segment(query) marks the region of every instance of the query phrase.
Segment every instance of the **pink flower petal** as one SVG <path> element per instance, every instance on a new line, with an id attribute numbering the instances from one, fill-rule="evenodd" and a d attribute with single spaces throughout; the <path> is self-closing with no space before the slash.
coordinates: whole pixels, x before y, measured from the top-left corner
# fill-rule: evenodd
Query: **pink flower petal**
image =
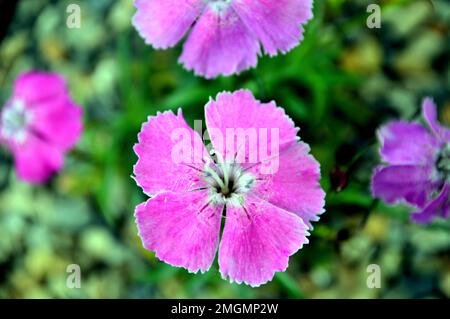
<path id="1" fill-rule="evenodd" d="M 135 0 L 135 6 L 138 10 L 133 18 L 133 24 L 147 44 L 151 45 L 155 48 L 160 48 L 165 49 L 173 46 L 177 44 L 187 32 L 196 19 L 201 13 L 205 5 L 204 0 Z"/>
<path id="2" fill-rule="evenodd" d="M 277 271 L 285 271 L 288 265 L 289 256 L 293 254 L 308 242 L 307 238 L 308 234 L 307 227 L 299 217 L 257 198 L 248 197 L 245 204 L 244 208 L 227 207 L 225 226 L 219 250 L 219 267 L 223 278 L 229 277 L 231 282 L 244 283 L 256 287 L 271 280 Z"/>
<path id="3" fill-rule="evenodd" d="M 312 9 L 312 0 L 241 0 L 239 1 L 233 1 L 231 5 L 238 15 L 244 22 L 248 29 L 252 31 L 259 39 L 263 45 L 264 49 L 269 55 L 274 56 L 280 51 L 283 53 L 287 52 L 299 44 L 303 37 L 303 25 L 313 16 Z"/>
<path id="4" fill-rule="evenodd" d="M 73 147 L 80 137 L 83 125 L 82 124 L 82 109 L 71 101 L 69 97 L 62 95 L 52 99 L 37 103 L 32 112 L 33 120 L 31 124 L 33 130 L 44 138 L 48 142 L 63 151 L 65 151 Z"/>
<path id="5" fill-rule="evenodd" d="M 427 122 L 429 126 L 434 132 L 438 132 L 439 130 L 439 125 L 437 121 L 437 109 L 436 105 L 432 99 L 430 98 L 425 98 L 422 105 L 422 110 L 423 116 Z"/>
<path id="6" fill-rule="evenodd" d="M 444 218 L 448 216 L 448 210 L 450 206 L 450 184 L 445 184 L 440 193 L 435 198 L 425 205 L 425 207 L 420 211 L 416 212 L 411 215 L 412 220 L 418 223 L 429 223 L 436 217 L 444 217 Z"/>
<path id="7" fill-rule="evenodd" d="M 141 131 L 138 136 L 139 142 L 135 145 L 134 150 L 140 159 L 134 167 L 134 173 L 137 182 L 147 194 L 154 194 L 164 191 L 180 191 L 191 190 L 205 185 L 200 173 L 204 166 L 203 159 L 208 154 L 199 135 L 188 126 L 180 110 L 177 116 L 171 112 L 159 113 L 156 117 L 149 117 L 148 121 L 144 123 Z M 176 150 L 181 145 L 181 150 L 185 152 L 183 156 L 178 157 Z"/>
<path id="8" fill-rule="evenodd" d="M 159 194 L 136 208 L 135 216 L 140 236 L 146 249 L 154 251 L 159 259 L 174 266 L 183 267 L 189 271 L 195 273 L 199 271 L 204 272 L 210 268 L 214 259 L 218 244 L 221 220 L 223 206 L 207 205 L 207 191 L 192 191 L 194 192 L 176 193 L 168 192 Z"/>
<path id="9" fill-rule="evenodd" d="M 195 26 L 185 44 L 180 60 L 188 70 L 194 70 L 197 75 L 201 75 L 207 78 L 213 78 L 222 75 L 228 76 L 256 66 L 257 62 L 257 55 L 261 53 L 258 41 L 236 15 L 234 11 L 229 9 L 222 12 L 217 12 L 208 6 Z"/>
<path id="10" fill-rule="evenodd" d="M 253 167 L 249 172 L 259 176 L 260 180 L 256 184 L 254 190 L 256 195 L 276 206 L 296 214 L 300 216 L 305 224 L 312 228 L 311 221 L 319 221 L 319 215 L 324 212 L 325 194 L 319 183 L 320 177 L 320 166 L 313 156 L 309 154 L 310 149 L 308 145 L 304 143 L 297 143 L 280 153 L 278 160 L 279 166 L 278 171 L 271 175 L 258 175 L 258 166 Z M 266 165 L 265 160 L 260 165 Z"/>
<path id="11" fill-rule="evenodd" d="M 449 218 L 450 216 L 450 201 L 448 201 L 446 205 L 444 205 L 443 212 L 443 216 L 441 217 L 445 218 Z"/>
<path id="12" fill-rule="evenodd" d="M 417 123 L 399 122 L 390 123 L 382 127 L 378 133 L 380 141 L 382 145 L 380 152 L 382 159 L 389 164 L 398 165 L 426 165 L 438 150 L 438 143 L 436 138 L 427 131 L 424 127 Z"/>
<path id="13" fill-rule="evenodd" d="M 23 100 L 29 107 L 33 107 L 36 102 L 60 97 L 65 95 L 67 91 L 65 80 L 59 74 L 36 71 L 32 71 L 21 74 L 15 81 L 13 94 L 15 98 Z"/>
<path id="14" fill-rule="evenodd" d="M 397 166 L 379 167 L 376 169 L 372 179 L 372 192 L 374 197 L 381 198 L 389 204 L 393 204 L 402 200 L 419 207 L 423 206 L 426 202 L 428 194 L 433 191 L 433 189 L 436 185 L 431 180 L 432 168 L 424 166 L 403 165 L 405 166 Z"/>
<path id="15" fill-rule="evenodd" d="M 429 126 L 433 132 L 437 137 L 445 142 L 450 141 L 450 129 L 443 126 L 438 122 L 437 109 L 436 105 L 431 98 L 425 98 L 422 105 L 422 110 L 423 116 Z"/>
<path id="16" fill-rule="evenodd" d="M 216 101 L 211 100 L 207 105 L 205 109 L 206 117 L 206 123 L 214 149 L 228 159 L 236 157 L 245 158 L 247 163 L 255 163 L 272 156 L 271 150 L 275 149 L 280 151 L 296 143 L 298 139 L 297 135 L 298 129 L 294 125 L 293 121 L 285 114 L 284 109 L 277 107 L 274 102 L 266 103 L 262 103 L 254 98 L 251 92 L 247 90 L 240 90 L 233 93 L 224 92 L 217 95 Z M 244 140 L 230 138 L 230 134 L 226 135 L 230 130 L 248 132 Z M 278 140 L 272 141 L 272 130 L 277 131 Z M 266 143 L 267 152 L 262 152 L 263 143 Z M 260 133 L 266 131 L 266 137 Z M 220 139 L 215 135 L 221 135 Z M 256 135 L 256 144 L 254 138 Z"/>
<path id="17" fill-rule="evenodd" d="M 33 135 L 30 135 L 27 139 L 25 143 L 20 145 L 16 144 L 10 144 L 15 157 L 15 164 L 18 177 L 22 180 L 32 183 L 43 183 L 54 173 L 60 170 L 63 165 L 63 154 L 61 150 Z"/>

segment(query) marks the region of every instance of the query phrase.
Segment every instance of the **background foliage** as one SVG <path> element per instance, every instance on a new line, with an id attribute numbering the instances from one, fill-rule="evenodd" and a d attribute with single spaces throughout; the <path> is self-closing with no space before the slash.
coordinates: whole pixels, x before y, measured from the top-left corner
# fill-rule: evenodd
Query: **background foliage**
<path id="1" fill-rule="evenodd" d="M 21 0 L 6 37 L 0 45 L 0 106 L 11 93 L 12 82 L 18 73 L 32 68 L 61 72 L 68 79 L 73 97 L 85 109 L 85 132 L 76 149 L 67 158 L 65 169 L 44 187 L 31 186 L 18 181 L 11 169 L 11 159 L 3 149 L 0 153 L 0 297 L 24 298 L 51 297 L 128 298 L 205 297 L 244 298 L 257 297 L 324 298 L 401 298 L 450 297 L 450 221 L 437 221 L 427 226 L 414 225 L 409 220 L 409 209 L 401 206 L 389 207 L 371 198 L 369 188 L 372 169 L 379 161 L 374 131 L 383 123 L 393 118 L 415 119 L 419 114 L 422 96 L 431 95 L 438 101 L 443 122 L 450 124 L 450 43 L 449 39 L 450 3 L 444 0 L 422 1 L 379 1 L 382 11 L 382 29 L 366 28 L 367 5 L 376 1 L 315 0 L 315 18 L 308 25 L 304 42 L 289 54 L 260 59 L 258 67 L 239 76 L 208 81 L 196 77 L 176 63 L 181 47 L 159 52 L 146 45 L 129 23 L 134 11 L 131 0 L 61 1 Z M 224 90 L 234 90 L 242 87 L 249 88 L 262 101 L 274 100 L 287 111 L 301 129 L 301 138 L 311 145 L 313 153 L 322 164 L 322 184 L 328 193 L 325 213 L 315 227 L 309 244 L 291 258 L 287 272 L 277 275 L 273 281 L 257 289 L 231 284 L 220 279 L 216 263 L 207 274 L 193 275 L 155 260 L 154 253 L 145 251 L 137 237 L 133 217 L 134 206 L 146 199 L 130 177 L 136 158 L 132 149 L 142 122 L 158 111 L 182 107 L 188 120 L 203 119 L 203 107 L 209 98 Z M 66 266 L 75 263 L 82 268 L 82 289 L 66 288 Z M 78 3 L 82 10 L 82 29 L 68 29 L 66 8 L 69 3 Z M 380 264 L 382 272 L 382 289 L 368 289 L 366 267 L 373 263 Z"/>

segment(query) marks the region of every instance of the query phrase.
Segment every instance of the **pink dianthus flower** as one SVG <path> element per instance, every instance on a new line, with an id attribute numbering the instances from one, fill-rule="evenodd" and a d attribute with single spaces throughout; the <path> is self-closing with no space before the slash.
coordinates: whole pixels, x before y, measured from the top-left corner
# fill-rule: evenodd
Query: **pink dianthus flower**
<path id="1" fill-rule="evenodd" d="M 5 145 L 13 154 L 18 177 L 23 180 L 32 183 L 43 183 L 54 173 L 61 169 L 64 159 L 64 153 L 74 146 L 82 131 L 82 109 L 75 104 L 70 97 L 64 80 L 59 74 L 31 71 L 20 75 L 15 82 L 12 96 L 1 110 L 0 117 L 0 143 Z"/>
<path id="2" fill-rule="evenodd" d="M 317 221 L 324 210 L 324 192 L 319 185 L 320 169 L 318 162 L 309 154 L 310 148 L 297 137 L 298 128 L 274 102 L 264 103 L 257 101 L 249 91 L 242 90 L 232 93 L 222 93 L 205 106 L 206 124 L 213 151 L 208 152 L 199 134 L 188 126 L 181 113 L 166 112 L 150 118 L 143 126 L 134 149 L 139 158 L 134 168 L 135 178 L 138 184 L 151 198 L 136 207 L 135 215 L 139 234 L 146 249 L 156 252 L 158 258 L 174 266 L 185 267 L 189 272 L 207 271 L 212 265 L 217 249 L 219 266 L 222 277 L 240 283 L 258 286 L 272 279 L 276 271 L 286 271 L 289 257 L 307 243 L 312 221 Z M 225 223 L 219 246 L 220 230 L 223 216 Z"/>
<path id="3" fill-rule="evenodd" d="M 185 35 L 189 33 L 179 60 L 187 69 L 207 78 L 214 78 L 220 75 L 232 75 L 256 66 L 258 58 L 261 53 L 261 45 L 267 55 L 274 56 L 280 52 L 285 53 L 299 44 L 303 37 L 303 25 L 313 16 L 312 9 L 312 0 L 139 0 L 135 0 L 137 11 L 132 23 L 147 43 L 158 49 L 164 49 L 175 46 Z"/>

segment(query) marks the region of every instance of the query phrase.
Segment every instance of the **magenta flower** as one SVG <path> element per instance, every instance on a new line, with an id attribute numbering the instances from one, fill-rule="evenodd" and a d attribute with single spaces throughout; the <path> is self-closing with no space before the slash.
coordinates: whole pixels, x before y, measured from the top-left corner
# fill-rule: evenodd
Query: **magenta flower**
<path id="1" fill-rule="evenodd" d="M 33 183 L 43 183 L 55 172 L 62 168 L 64 153 L 74 146 L 80 135 L 82 128 L 81 116 L 83 111 L 70 99 L 64 79 L 59 74 L 32 71 L 21 75 L 15 80 L 13 95 L 1 110 L 0 119 L 0 142 L 8 147 L 14 155 L 17 174 L 20 179 Z"/>
<path id="2" fill-rule="evenodd" d="M 219 75 L 232 75 L 256 66 L 258 57 L 261 53 L 260 44 L 269 56 L 276 56 L 278 52 L 286 53 L 300 43 L 303 37 L 303 25 L 313 16 L 312 9 L 312 0 L 157 0 L 135 0 L 137 12 L 133 19 L 133 24 L 145 41 L 154 47 L 164 49 L 175 46 L 189 32 L 180 61 L 188 69 L 207 78 L 213 78 Z"/>
<path id="3" fill-rule="evenodd" d="M 436 106 L 430 98 L 426 98 L 423 103 L 423 116 L 428 124 L 429 130 L 418 123 L 411 123 L 400 121 L 390 123 L 382 127 L 379 131 L 379 136 L 382 146 L 380 150 L 381 157 L 387 164 L 376 168 L 372 181 L 372 191 L 374 196 L 378 197 L 391 204 L 400 201 L 404 202 L 415 207 L 418 211 L 412 214 L 412 219 L 419 223 L 429 223 L 436 217 L 447 218 L 450 214 L 450 129 L 444 127 L 438 123 Z"/>
<path id="4" fill-rule="evenodd" d="M 312 221 L 317 221 L 324 210 L 324 192 L 319 185 L 320 173 L 319 163 L 309 154 L 309 146 L 298 139 L 295 125 L 274 102 L 265 104 L 257 101 L 249 91 L 243 90 L 233 93 L 221 93 L 205 107 L 207 131 L 214 151 L 208 153 L 199 134 L 187 125 L 180 111 L 177 116 L 170 111 L 148 118 L 139 135 L 139 142 L 134 149 L 139 158 L 134 170 L 136 181 L 151 198 L 137 207 L 135 213 L 139 234 L 146 249 L 155 251 L 158 258 L 174 266 L 184 267 L 190 272 L 207 271 L 212 265 L 217 249 L 220 272 L 223 278 L 229 277 L 230 281 L 258 286 L 272 279 L 276 271 L 283 271 L 287 268 L 289 256 L 293 254 L 308 242 L 307 237 Z M 220 244 L 219 239 L 223 214 L 225 223 Z"/>

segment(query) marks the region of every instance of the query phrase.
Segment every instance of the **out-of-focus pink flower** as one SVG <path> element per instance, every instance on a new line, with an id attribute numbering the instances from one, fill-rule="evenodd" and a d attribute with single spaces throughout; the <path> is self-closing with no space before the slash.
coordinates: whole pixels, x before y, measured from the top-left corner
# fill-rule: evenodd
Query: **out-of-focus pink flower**
<path id="1" fill-rule="evenodd" d="M 381 144 L 380 153 L 383 160 L 386 164 L 378 166 L 375 170 L 372 180 L 372 192 L 375 197 L 381 198 L 388 203 L 404 202 L 416 208 L 416 212 L 411 215 L 412 220 L 418 223 L 430 223 L 437 217 L 448 218 L 450 214 L 450 129 L 440 124 L 437 119 L 437 107 L 431 98 L 425 98 L 422 107 L 422 112 L 428 128 L 419 123 L 412 123 L 401 121 L 394 121 L 383 126 L 379 131 L 379 137 Z"/>
<path id="2" fill-rule="evenodd" d="M 207 271 L 212 264 L 217 250 L 219 248 L 219 266 L 222 277 L 240 283 L 258 286 L 272 279 L 275 272 L 287 270 L 288 258 L 308 242 L 307 236 L 313 221 L 317 221 L 324 210 L 324 192 L 319 185 L 320 169 L 318 162 L 309 154 L 310 148 L 297 137 L 298 128 L 274 102 L 264 103 L 257 101 L 249 91 L 242 90 L 232 93 L 220 93 L 215 101 L 211 100 L 205 108 L 207 129 L 214 151 L 213 159 L 206 149 L 200 136 L 187 125 L 181 113 L 166 112 L 149 118 L 139 134 L 139 142 L 134 149 L 139 158 L 134 170 L 136 181 L 151 198 L 137 207 L 135 214 L 139 233 L 145 248 L 156 252 L 158 258 L 172 265 L 186 268 L 190 272 Z M 223 213 L 227 216 L 219 247 L 220 230 Z"/>
<path id="3" fill-rule="evenodd" d="M 82 109 L 71 100 L 64 79 L 59 74 L 32 71 L 20 75 L 15 82 L 12 96 L 3 107 L 0 114 L 0 142 L 8 147 L 13 154 L 18 177 L 23 180 L 32 183 L 43 183 L 54 173 L 60 170 L 63 164 L 64 154 L 77 142 L 82 130 Z"/>
<path id="4" fill-rule="evenodd" d="M 313 16 L 312 9 L 313 0 L 139 0 L 135 0 L 137 12 L 132 21 L 135 27 L 146 42 L 156 48 L 166 49 L 175 45 L 189 32 L 180 60 L 188 70 L 193 70 L 198 75 L 208 78 L 213 78 L 222 75 L 228 76 L 256 66 L 258 57 L 261 53 L 261 45 L 267 55 L 274 56 L 279 52 L 285 53 L 299 44 L 303 37 L 303 25 Z"/>

